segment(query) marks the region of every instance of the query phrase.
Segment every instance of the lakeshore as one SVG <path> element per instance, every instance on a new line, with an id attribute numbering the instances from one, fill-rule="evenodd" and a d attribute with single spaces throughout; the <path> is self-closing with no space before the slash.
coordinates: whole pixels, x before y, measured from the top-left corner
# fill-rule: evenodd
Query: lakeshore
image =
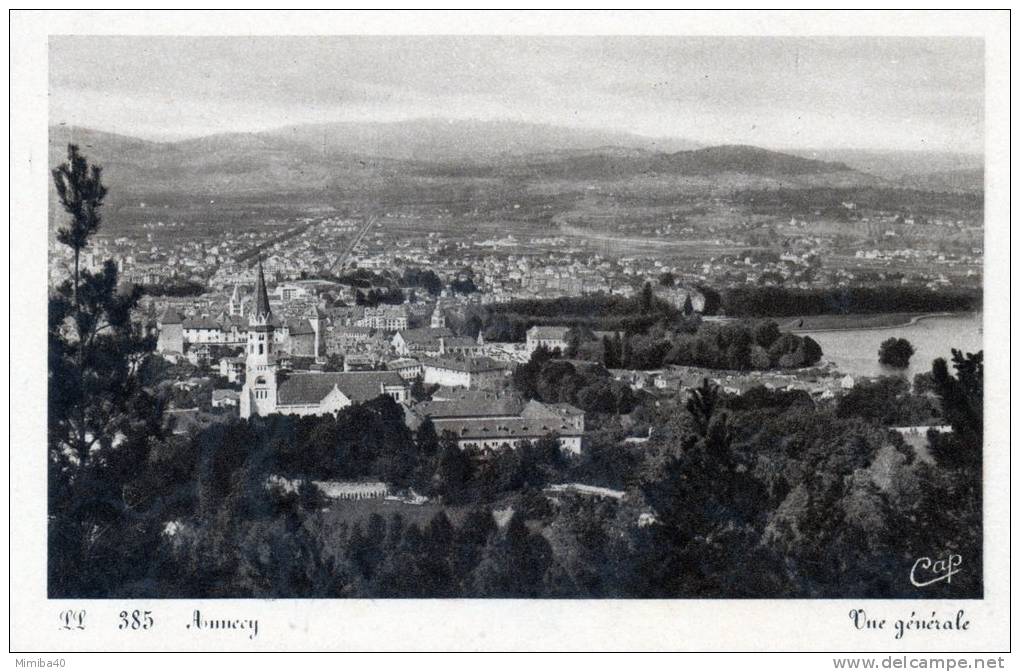
<path id="1" fill-rule="evenodd" d="M 901 325 L 887 324 L 879 326 L 835 329 L 795 330 L 799 335 L 809 336 L 818 342 L 824 353 L 823 358 L 832 363 L 841 371 L 856 376 L 900 375 L 910 378 L 917 373 L 930 370 L 934 358 L 950 358 L 952 348 L 975 353 L 983 348 L 982 324 L 983 314 L 978 312 L 942 314 L 918 314 L 907 317 Z M 905 338 L 916 348 L 908 369 L 891 369 L 878 363 L 878 352 L 882 341 L 892 336 Z"/>
<path id="2" fill-rule="evenodd" d="M 924 313 L 889 313 L 867 314 L 833 314 L 811 315 L 791 318 L 780 323 L 780 328 L 795 333 L 849 331 L 864 329 L 895 329 L 911 326 L 923 320 L 935 318 L 969 315 L 971 313 L 926 312 Z"/>

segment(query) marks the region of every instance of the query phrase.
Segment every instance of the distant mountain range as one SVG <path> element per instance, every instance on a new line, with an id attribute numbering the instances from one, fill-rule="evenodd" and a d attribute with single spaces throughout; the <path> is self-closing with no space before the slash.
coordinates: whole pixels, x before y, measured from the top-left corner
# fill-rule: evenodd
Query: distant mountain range
<path id="1" fill-rule="evenodd" d="M 294 126 L 265 132 L 261 135 L 329 154 L 352 154 L 390 159 L 433 162 L 474 160 L 480 161 L 561 150 L 590 150 L 602 147 L 621 147 L 668 153 L 697 148 L 699 144 L 683 139 L 657 138 L 622 132 L 592 129 L 567 128 L 553 125 L 507 121 L 458 120 L 427 118 L 392 122 L 344 122 Z"/>
<path id="2" fill-rule="evenodd" d="M 297 126 L 263 132 L 222 134 L 173 142 L 156 142 L 83 128 L 56 126 L 50 128 L 50 165 L 57 165 L 66 155 L 66 144 L 75 141 L 89 158 L 103 166 L 108 183 L 122 194 L 134 196 L 157 193 L 234 195 L 254 192 L 299 193 L 327 190 L 341 185 L 346 189 L 376 189 L 411 182 L 508 179 L 517 180 L 615 181 L 647 178 L 703 180 L 725 174 L 728 187 L 772 185 L 793 186 L 853 186 L 885 183 L 884 177 L 837 159 L 839 152 L 811 157 L 741 145 L 700 147 L 686 140 L 667 140 L 622 133 L 513 122 L 454 121 L 428 119 L 387 123 L 340 123 Z M 941 170 L 931 184 L 952 185 L 958 171 Z M 975 186 L 972 164 L 961 170 L 969 187 Z M 916 174 L 901 185 L 923 188 L 924 180 Z M 871 165 L 887 165 L 871 156 Z"/>
<path id="3" fill-rule="evenodd" d="M 595 179 L 624 177 L 641 174 L 700 176 L 731 174 L 777 178 L 814 175 L 845 175 L 856 174 L 862 181 L 868 178 L 840 162 L 825 162 L 745 145 L 724 145 L 669 153 L 601 148 L 580 152 L 559 152 L 555 154 L 522 157 L 510 165 L 525 166 L 536 173 L 551 177 Z"/>

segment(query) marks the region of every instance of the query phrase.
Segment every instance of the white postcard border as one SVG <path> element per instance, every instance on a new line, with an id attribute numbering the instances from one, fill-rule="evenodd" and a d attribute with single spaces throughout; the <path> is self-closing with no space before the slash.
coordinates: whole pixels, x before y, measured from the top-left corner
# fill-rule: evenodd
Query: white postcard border
<path id="1" fill-rule="evenodd" d="M 1009 13 L 954 12 L 596 13 L 291 13 L 285 12 L 119 13 L 69 12 L 15 12 L 11 19 L 11 341 L 10 546 L 12 650 L 29 652 L 151 650 L 590 650 L 989 651 L 1009 648 L 1010 533 L 1009 326 Z M 983 35 L 986 49 L 985 340 L 986 359 L 985 496 L 985 599 L 969 601 L 848 600 L 560 600 L 120 600 L 66 601 L 46 599 L 46 213 L 50 168 L 47 164 L 47 36 L 51 34 L 436 34 L 915 35 Z M 963 609 L 972 626 L 966 632 L 911 633 L 899 640 L 890 632 L 857 632 L 849 625 L 848 610 L 859 607 L 891 619 L 908 617 L 911 611 L 949 615 Z M 260 635 L 197 633 L 186 628 L 195 609 L 209 615 L 260 619 Z M 116 629 L 118 611 L 150 608 L 162 627 L 126 634 Z M 88 610 L 91 628 L 84 632 L 61 631 L 58 626 L 58 613 L 68 607 Z"/>

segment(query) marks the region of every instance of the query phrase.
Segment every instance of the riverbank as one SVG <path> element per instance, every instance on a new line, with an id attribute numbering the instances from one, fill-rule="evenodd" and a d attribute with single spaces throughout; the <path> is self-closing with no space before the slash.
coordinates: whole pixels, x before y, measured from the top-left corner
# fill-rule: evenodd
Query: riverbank
<path id="1" fill-rule="evenodd" d="M 892 313 L 870 314 L 840 314 L 812 315 L 787 319 L 779 323 L 782 330 L 794 333 L 815 332 L 833 332 L 866 329 L 893 329 L 907 327 L 926 319 L 970 314 L 966 313 L 932 312 L 934 313 Z"/>

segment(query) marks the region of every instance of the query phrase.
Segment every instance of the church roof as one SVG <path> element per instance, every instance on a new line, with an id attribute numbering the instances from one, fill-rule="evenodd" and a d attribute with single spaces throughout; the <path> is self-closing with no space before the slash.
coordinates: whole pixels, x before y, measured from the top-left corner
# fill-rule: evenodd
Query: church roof
<path id="1" fill-rule="evenodd" d="M 207 316 L 203 316 L 199 317 L 184 319 L 182 325 L 184 329 L 213 330 L 220 330 L 221 326 L 219 322 Z"/>
<path id="2" fill-rule="evenodd" d="M 400 330 L 396 333 L 400 334 L 405 343 L 425 344 L 434 342 L 438 343 L 439 338 L 447 338 L 453 336 L 453 332 L 449 329 L 445 327 L 431 328 L 433 327 L 423 327 L 425 328 L 409 329 Z"/>
<path id="3" fill-rule="evenodd" d="M 279 384 L 277 399 L 278 405 L 317 404 L 323 399 L 336 387 L 354 403 L 361 403 L 372 399 L 384 393 L 383 386 L 407 387 L 404 381 L 396 371 L 367 371 L 361 372 L 326 373 L 295 373 Z"/>
<path id="4" fill-rule="evenodd" d="M 288 322 L 288 331 L 291 336 L 314 334 L 315 331 L 308 319 L 293 319 Z"/>
<path id="5" fill-rule="evenodd" d="M 172 308 L 168 308 L 163 314 L 159 321 L 162 324 L 182 324 L 182 319 L 178 312 Z"/>

